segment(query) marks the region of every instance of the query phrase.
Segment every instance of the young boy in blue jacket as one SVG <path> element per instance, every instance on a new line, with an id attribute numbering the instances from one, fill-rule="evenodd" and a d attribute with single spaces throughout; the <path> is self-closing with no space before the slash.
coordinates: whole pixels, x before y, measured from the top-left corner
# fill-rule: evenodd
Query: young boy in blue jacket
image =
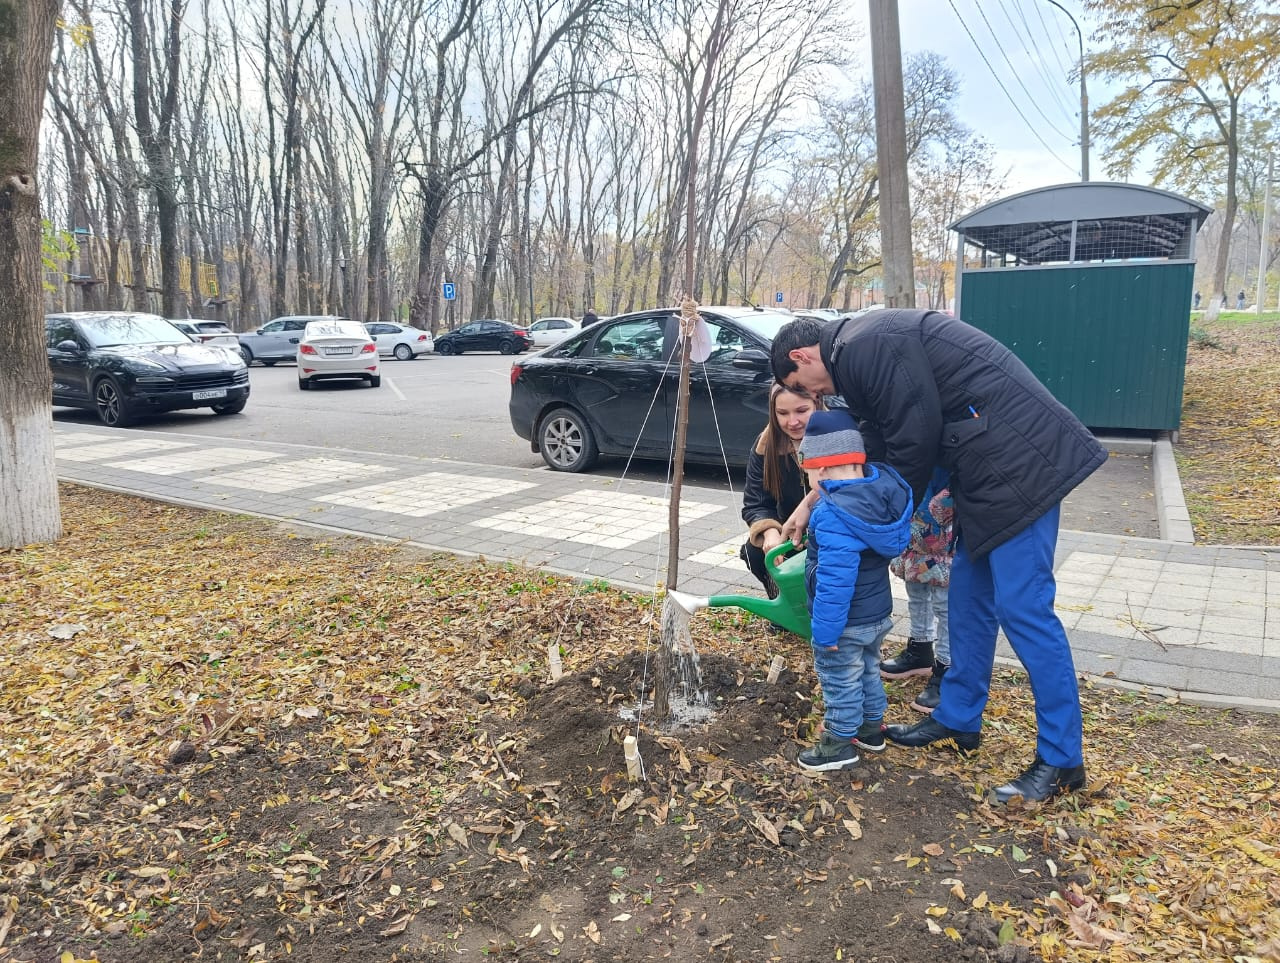
<path id="1" fill-rule="evenodd" d="M 888 565 L 908 546 L 913 507 L 911 489 L 900 476 L 885 464 L 867 464 L 863 439 L 847 409 L 813 412 L 798 452 L 817 500 L 807 530 L 806 584 L 810 606 L 815 664 L 824 699 L 824 730 L 816 744 L 798 755 L 799 766 L 813 772 L 848 769 L 859 762 L 858 749 L 880 753 L 885 747 L 883 718 L 887 702 L 879 668 L 881 646 L 892 625 L 892 602 Z"/>

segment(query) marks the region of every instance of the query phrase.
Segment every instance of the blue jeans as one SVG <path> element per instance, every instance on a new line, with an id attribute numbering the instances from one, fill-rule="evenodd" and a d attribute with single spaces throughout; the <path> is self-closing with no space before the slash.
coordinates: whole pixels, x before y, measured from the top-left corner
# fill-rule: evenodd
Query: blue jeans
<path id="1" fill-rule="evenodd" d="M 948 588 L 943 584 L 904 581 L 905 586 L 912 637 L 930 640 L 934 645 L 935 660 L 945 665 L 950 665 L 950 651 L 948 609 Z"/>
<path id="2" fill-rule="evenodd" d="M 888 704 L 879 670 L 881 644 L 893 626 L 891 617 L 879 622 L 860 626 L 847 626 L 839 638 L 836 650 L 814 647 L 815 667 L 822 690 L 824 703 L 824 724 L 826 732 L 833 737 L 853 739 L 863 721 L 883 719 Z"/>
<path id="3" fill-rule="evenodd" d="M 1070 643 L 1054 610 L 1056 586 L 1052 568 L 1061 507 L 1055 506 L 1017 535 L 978 560 L 970 556 L 961 533 L 951 572 L 951 606 L 958 617 L 952 638 L 951 667 L 942 680 L 940 705 L 934 711 L 933 720 L 961 732 L 978 732 L 989 693 L 998 630 L 1001 626 L 1027 672 L 1034 698 L 1037 727 L 1037 754 L 1050 765 L 1069 768 L 1082 764 L 1082 716 Z"/>

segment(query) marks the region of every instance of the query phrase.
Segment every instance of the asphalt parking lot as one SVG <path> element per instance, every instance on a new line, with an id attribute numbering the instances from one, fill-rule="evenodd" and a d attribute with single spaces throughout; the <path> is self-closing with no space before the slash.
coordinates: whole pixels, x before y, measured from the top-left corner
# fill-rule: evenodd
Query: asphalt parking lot
<path id="1" fill-rule="evenodd" d="M 432 354 L 410 361 L 383 360 L 381 388 L 370 388 L 359 382 L 330 382 L 303 393 L 298 389 L 295 365 L 286 362 L 268 368 L 257 363 L 250 370 L 252 396 L 242 415 L 218 417 L 206 409 L 171 413 L 141 422 L 133 431 L 185 433 L 212 438 L 276 441 L 354 451 L 407 455 L 517 468 L 540 468 L 544 463 L 512 429 L 507 411 L 511 365 L 522 357 L 494 353 L 448 357 Z M 1106 464 L 1063 503 L 1063 529 L 1159 538 L 1150 455 L 1114 449 Z M 591 474 L 661 482 L 667 478 L 666 464 L 605 458 Z M 742 469 L 735 470 L 728 480 L 724 468 L 690 465 L 686 472 L 686 485 L 721 489 L 742 487 Z M 98 424 L 90 412 L 55 408 L 57 422 Z"/>

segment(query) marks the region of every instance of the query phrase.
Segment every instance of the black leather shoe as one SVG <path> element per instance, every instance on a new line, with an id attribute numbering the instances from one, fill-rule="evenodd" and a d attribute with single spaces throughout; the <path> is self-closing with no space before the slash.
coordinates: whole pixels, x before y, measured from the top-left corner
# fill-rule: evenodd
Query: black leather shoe
<path id="1" fill-rule="evenodd" d="M 885 732 L 886 737 L 900 746 L 917 747 L 933 745 L 952 749 L 962 755 L 977 751 L 981 742 L 981 734 L 977 732 L 963 732 L 949 728 L 935 721 L 930 717 L 912 725 L 889 725 Z"/>
<path id="2" fill-rule="evenodd" d="M 1006 804 L 1015 797 L 1021 797 L 1027 801 L 1043 801 L 1063 792 L 1077 790 L 1085 784 L 1085 766 L 1064 768 L 1050 765 L 1037 755 L 1029 768 L 1014 780 L 993 790 L 991 794 L 994 801 L 1001 804 Z"/>

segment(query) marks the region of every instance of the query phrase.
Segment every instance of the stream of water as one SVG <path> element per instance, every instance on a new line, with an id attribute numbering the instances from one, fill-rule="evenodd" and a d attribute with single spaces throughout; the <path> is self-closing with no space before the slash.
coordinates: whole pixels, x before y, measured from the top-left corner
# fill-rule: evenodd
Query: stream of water
<path id="1" fill-rule="evenodd" d="M 675 675 L 669 696 L 672 724 L 677 726 L 688 725 L 703 721 L 712 715 L 711 699 L 704 689 L 699 657 L 692 640 L 690 628 L 690 613 L 667 597 L 663 604 L 660 645 L 661 649 L 672 653 Z"/>

